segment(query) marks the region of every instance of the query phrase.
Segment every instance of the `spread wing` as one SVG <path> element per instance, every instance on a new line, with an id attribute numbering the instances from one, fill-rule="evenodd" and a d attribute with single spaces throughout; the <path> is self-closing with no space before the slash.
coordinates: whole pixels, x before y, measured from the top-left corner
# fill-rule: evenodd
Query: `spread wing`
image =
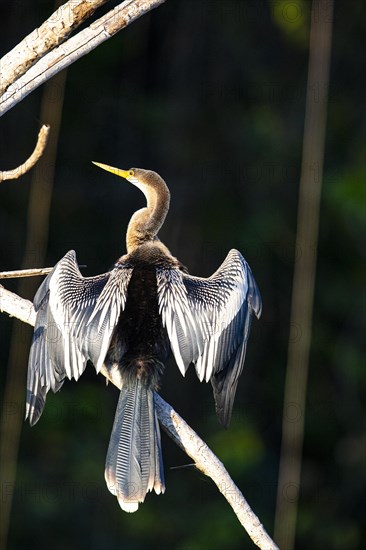
<path id="1" fill-rule="evenodd" d="M 43 411 L 47 392 L 51 389 L 55 392 L 61 388 L 65 377 L 77 380 L 85 369 L 88 360 L 92 361 L 98 373 L 102 365 L 121 311 L 125 306 L 128 284 L 133 269 L 119 265 L 109 272 L 95 277 L 85 278 L 80 273 L 74 251 L 69 251 L 56 265 L 39 288 L 34 299 L 34 304 L 37 314 L 28 367 L 26 415 L 29 419 L 31 425 L 35 424 Z"/>
<path id="2" fill-rule="evenodd" d="M 206 279 L 191 276 L 176 269 L 157 269 L 157 277 L 159 308 L 169 337 L 172 351 L 183 376 L 191 363 L 195 364 L 196 371 L 200 380 L 212 381 L 218 417 L 224 426 L 229 425 L 238 379 L 242 371 L 253 311 L 259 319 L 262 305 L 260 294 L 249 266 L 237 250 L 231 250 L 220 268 L 210 277 Z"/>

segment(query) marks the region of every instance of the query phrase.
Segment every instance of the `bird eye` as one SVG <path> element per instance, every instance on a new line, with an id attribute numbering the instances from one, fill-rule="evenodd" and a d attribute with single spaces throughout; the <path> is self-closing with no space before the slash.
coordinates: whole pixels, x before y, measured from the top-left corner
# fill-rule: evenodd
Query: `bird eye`
<path id="1" fill-rule="evenodd" d="M 128 175 L 132 177 L 133 175 L 134 177 L 134 170 L 130 169 L 128 173 Z"/>

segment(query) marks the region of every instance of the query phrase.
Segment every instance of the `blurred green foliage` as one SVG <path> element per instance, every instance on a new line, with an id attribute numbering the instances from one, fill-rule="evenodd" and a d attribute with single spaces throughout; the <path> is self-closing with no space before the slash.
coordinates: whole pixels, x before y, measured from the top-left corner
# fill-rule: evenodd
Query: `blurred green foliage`
<path id="1" fill-rule="evenodd" d="M 239 386 L 231 428 L 225 432 L 216 421 L 210 387 L 199 383 L 192 372 L 184 380 L 174 365 L 167 366 L 161 393 L 209 444 L 224 463 L 269 532 L 273 526 L 281 431 L 283 394 L 289 326 L 298 186 L 300 169 L 307 71 L 310 2 L 304 1 L 201 0 L 197 2 L 169 0 L 69 68 L 51 215 L 48 262 L 51 266 L 71 247 L 77 251 L 79 262 L 87 264 L 84 274 L 104 272 L 124 250 L 124 236 L 130 214 L 144 203 L 136 190 L 95 169 L 89 161 L 96 160 L 124 168 L 139 166 L 156 170 L 167 180 L 172 192 L 171 210 L 160 236 L 193 274 L 207 276 L 215 270 L 231 247 L 239 248 L 250 263 L 262 293 L 264 306 L 262 320 L 254 324 L 245 367 Z M 312 346 L 296 548 L 351 550 L 366 547 L 362 530 L 365 487 L 363 392 L 365 388 L 364 327 L 365 146 L 361 110 L 363 100 L 361 40 L 366 7 L 361 0 L 335 1 L 334 29 Z M 27 547 L 101 550 L 172 548 L 179 550 L 238 549 L 254 547 L 214 485 L 193 468 L 170 469 L 190 461 L 166 436 L 162 436 L 167 488 L 164 496 L 149 495 L 137 514 L 125 515 L 107 490 L 103 478 L 104 462 L 118 394 L 90 369 L 78 383 L 66 383 L 59 395 L 49 395 L 41 421 L 33 429 L 23 426 L 15 488 L 2 479 L 2 499 L 15 492 L 9 537 L 9 550 Z M 0 235 L 1 269 L 17 269 L 25 252 L 29 253 L 29 267 L 37 267 L 37 250 L 24 251 L 27 204 L 31 174 L 16 183 L 8 182 L 0 187 Z M 1 119 L 0 169 L 12 168 L 24 160 L 32 149 L 39 125 L 38 116 L 42 90 L 37 90 Z M 43 0 L 20 0 L 1 4 L 1 49 L 4 54 L 51 13 L 54 2 Z M 4 388 L 12 321 L 1 315 L 0 388 Z M 314 100 L 321 93 L 314 84 Z"/>

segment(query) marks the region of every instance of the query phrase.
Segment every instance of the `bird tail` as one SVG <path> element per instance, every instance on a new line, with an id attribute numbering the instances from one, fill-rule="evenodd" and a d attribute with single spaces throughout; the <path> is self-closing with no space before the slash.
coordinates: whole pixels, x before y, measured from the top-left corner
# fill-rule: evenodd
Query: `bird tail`
<path id="1" fill-rule="evenodd" d="M 121 389 L 106 460 L 105 477 L 108 488 L 117 498 L 122 509 L 128 512 L 134 512 L 138 509 L 139 503 L 144 501 L 146 493 L 154 489 L 157 494 L 164 492 L 165 488 L 160 435 L 160 430 L 154 404 L 154 391 L 136 377 Z"/>

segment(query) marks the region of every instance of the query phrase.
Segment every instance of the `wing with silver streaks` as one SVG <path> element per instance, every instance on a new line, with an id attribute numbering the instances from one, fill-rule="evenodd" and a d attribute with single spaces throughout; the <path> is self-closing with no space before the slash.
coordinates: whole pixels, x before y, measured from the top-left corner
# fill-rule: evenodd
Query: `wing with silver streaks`
<path id="1" fill-rule="evenodd" d="M 220 268 L 210 277 L 206 279 L 191 276 L 174 269 L 157 269 L 159 309 L 170 340 L 171 348 L 179 368 L 184 375 L 190 363 L 194 363 L 199 380 L 210 380 L 213 386 L 218 416 L 224 425 L 228 425 L 239 376 L 242 371 L 253 311 L 259 319 L 262 305 L 259 291 L 248 264 L 237 250 L 231 250 Z"/>
<path id="2" fill-rule="evenodd" d="M 47 392 L 51 389 L 56 393 L 62 385 L 65 377 L 77 380 L 85 369 L 88 360 L 92 361 L 98 373 L 102 365 L 108 350 L 113 331 L 118 321 L 120 312 L 124 309 L 127 295 L 127 289 L 132 269 L 121 265 L 109 272 L 95 277 L 84 278 L 80 273 L 74 251 L 69 251 L 57 264 L 39 288 L 34 299 L 34 306 L 37 312 L 36 321 L 29 359 L 28 369 L 26 415 L 32 425 L 39 419 L 43 409 Z"/>

